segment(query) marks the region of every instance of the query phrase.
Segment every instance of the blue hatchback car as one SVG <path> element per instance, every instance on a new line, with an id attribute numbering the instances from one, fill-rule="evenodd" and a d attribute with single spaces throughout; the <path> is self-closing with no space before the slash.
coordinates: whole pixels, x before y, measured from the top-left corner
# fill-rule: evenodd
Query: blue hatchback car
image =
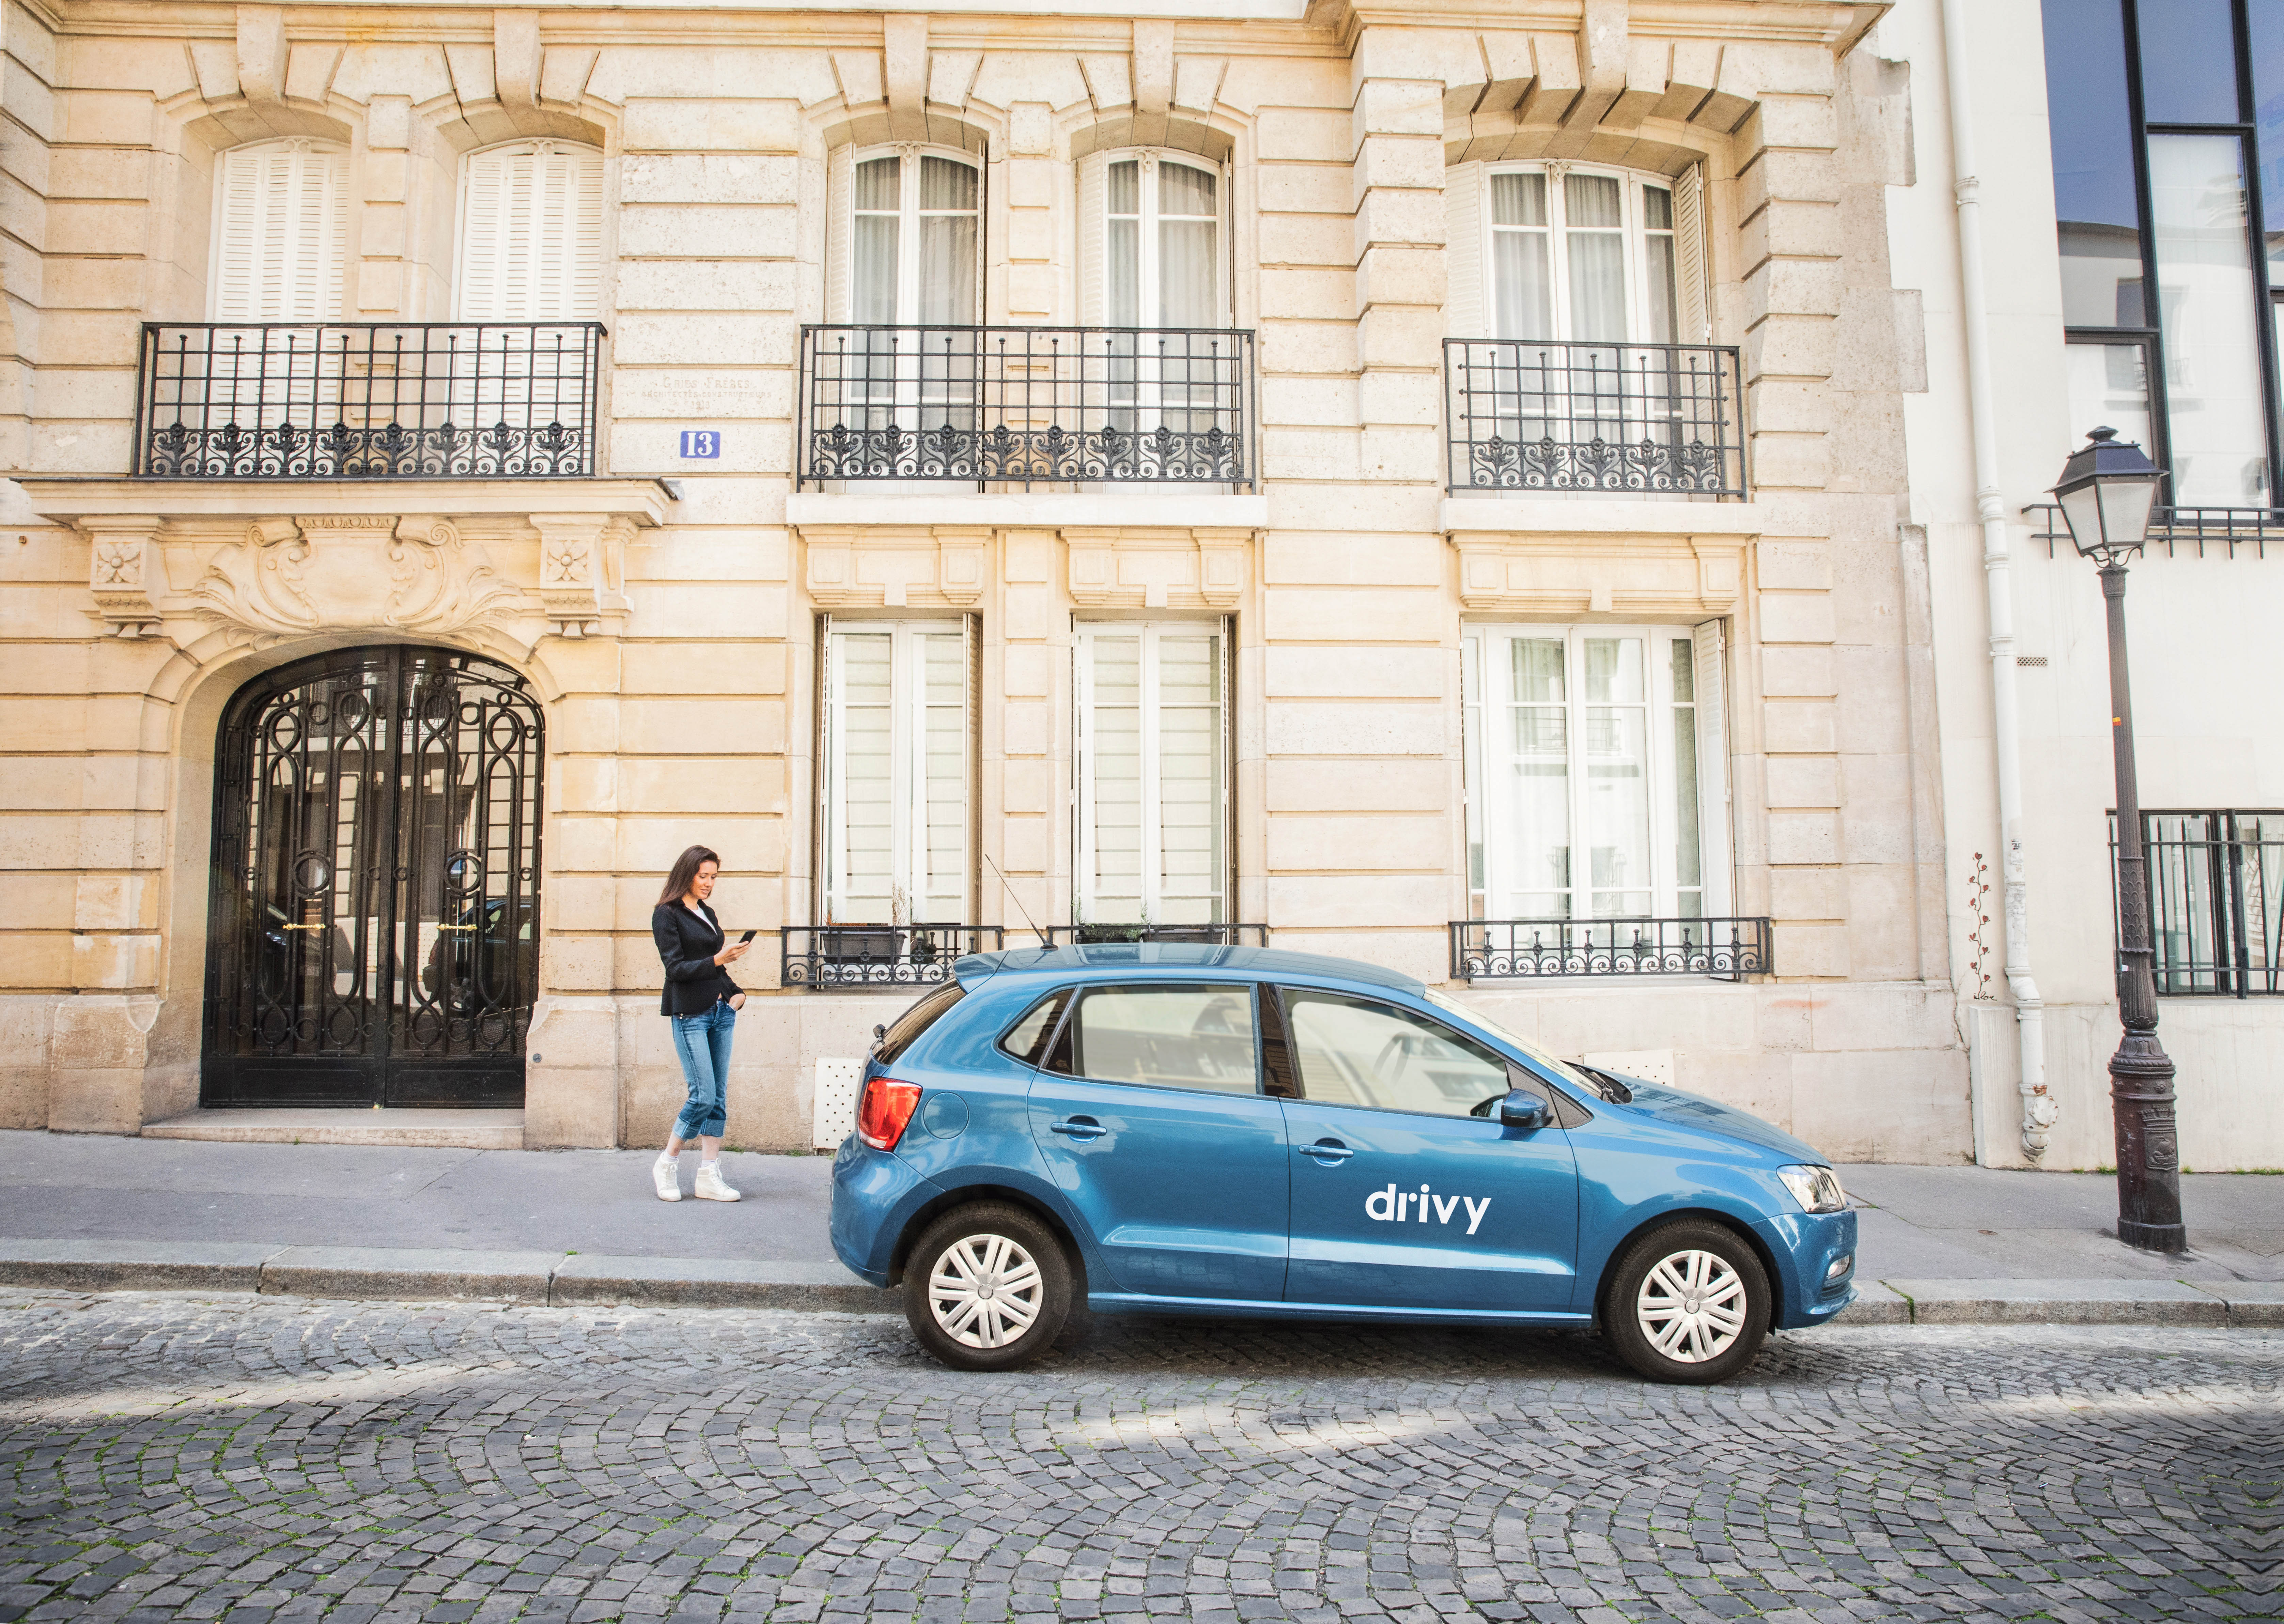
<path id="1" fill-rule="evenodd" d="M 1056 1338 L 1075 1299 L 1092 1309 L 1600 1329 L 1632 1368 L 1655 1380 L 1710 1384 L 1748 1363 L 1768 1330 L 1824 1323 L 1852 1300 L 1857 1221 L 1832 1169 L 1811 1147 L 1743 1112 L 1703 1098 L 1568 1064 L 1418 982 L 1361 962 L 1269 949 L 1158 944 L 1017 950 L 968 957 L 878 1037 L 864 1073 L 857 1126 L 834 1160 L 831 1236 L 841 1259 L 875 1285 L 902 1284 L 909 1322 L 930 1352 L 958 1369 L 1003 1369 L 1031 1360 Z"/>

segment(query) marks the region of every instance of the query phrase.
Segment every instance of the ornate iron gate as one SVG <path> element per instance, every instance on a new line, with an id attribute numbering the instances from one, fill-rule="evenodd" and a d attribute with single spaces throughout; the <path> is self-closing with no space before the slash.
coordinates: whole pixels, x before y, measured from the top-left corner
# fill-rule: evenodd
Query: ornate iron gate
<path id="1" fill-rule="evenodd" d="M 253 681 L 227 707 L 218 742 L 201 1097 L 205 1105 L 518 1106 L 523 1100 L 523 1047 L 536 984 L 543 716 L 520 677 L 491 661 L 442 648 L 381 647 L 339 651 L 288 665 Z"/>

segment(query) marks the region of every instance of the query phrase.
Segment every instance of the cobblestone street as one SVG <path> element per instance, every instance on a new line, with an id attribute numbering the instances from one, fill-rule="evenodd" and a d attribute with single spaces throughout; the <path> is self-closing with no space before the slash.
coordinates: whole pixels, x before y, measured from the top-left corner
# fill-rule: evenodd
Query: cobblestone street
<path id="1" fill-rule="evenodd" d="M 2264 1332 L 1844 1328 L 1774 1342 L 1744 1382 L 1705 1392 L 1641 1385 L 1588 1337 L 1094 1321 L 1040 1369 L 998 1377 L 955 1375 L 925 1361 L 901 1321 L 829 1315 L 12 1293 L 0 1308 L 0 1618 L 372 1620 L 1085 1617 L 1119 1613 L 1209 1619 L 2274 1618 L 2280 1345 Z"/>

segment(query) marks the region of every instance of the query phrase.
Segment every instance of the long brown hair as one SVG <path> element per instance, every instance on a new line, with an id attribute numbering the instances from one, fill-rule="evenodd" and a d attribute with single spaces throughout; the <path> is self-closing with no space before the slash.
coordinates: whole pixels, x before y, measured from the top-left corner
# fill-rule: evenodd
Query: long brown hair
<path id="1" fill-rule="evenodd" d="M 659 901 L 661 906 L 677 902 L 688 894 L 700 867 L 709 861 L 716 863 L 718 868 L 720 861 L 717 852 L 702 845 L 692 845 L 677 859 L 669 872 Z"/>

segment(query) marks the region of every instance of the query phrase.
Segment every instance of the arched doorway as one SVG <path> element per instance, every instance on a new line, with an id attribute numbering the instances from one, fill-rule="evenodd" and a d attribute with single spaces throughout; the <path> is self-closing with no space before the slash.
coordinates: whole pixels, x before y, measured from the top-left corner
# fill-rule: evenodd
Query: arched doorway
<path id="1" fill-rule="evenodd" d="M 387 647 L 336 651 L 281 667 L 250 682 L 225 708 L 218 740 L 201 1085 L 203 1105 L 521 1106 L 524 1040 L 536 990 L 544 723 L 537 702 L 512 670 L 474 655 L 442 648 Z"/>

